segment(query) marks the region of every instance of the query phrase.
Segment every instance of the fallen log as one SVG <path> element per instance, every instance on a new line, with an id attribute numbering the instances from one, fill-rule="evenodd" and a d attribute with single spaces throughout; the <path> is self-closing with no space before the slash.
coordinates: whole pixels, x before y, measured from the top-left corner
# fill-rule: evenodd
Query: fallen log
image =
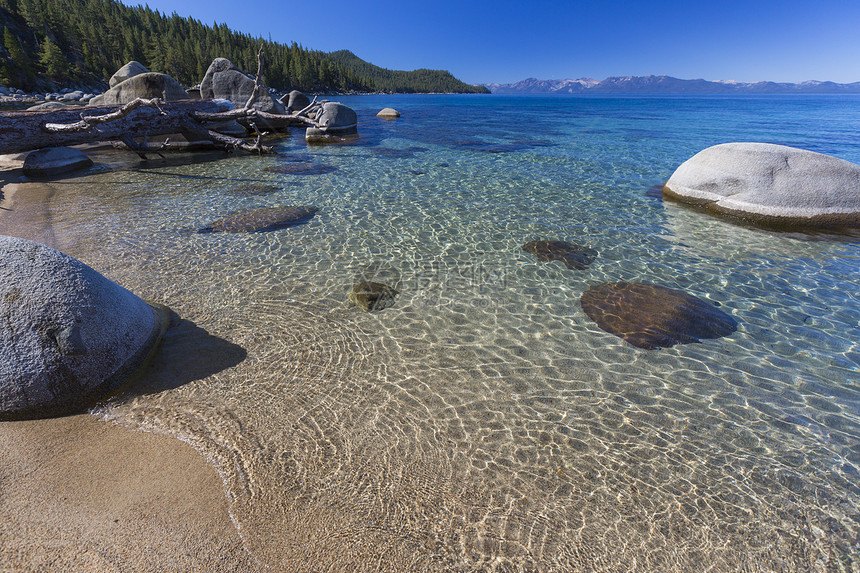
<path id="1" fill-rule="evenodd" d="M 160 103 L 160 108 L 137 105 L 126 114 L 119 113 L 125 106 L 76 107 L 67 110 L 13 111 L 0 114 L 0 155 L 28 151 L 45 147 L 68 146 L 99 141 L 121 140 L 128 137 L 138 138 L 182 132 L 184 124 L 196 111 L 212 115 L 225 110 L 225 103 L 212 100 L 190 100 Z M 105 121 L 92 119 L 109 115 L 113 120 Z M 50 124 L 56 129 L 48 129 Z"/>
<path id="2" fill-rule="evenodd" d="M 157 148 L 148 147 L 146 141 L 151 136 L 179 133 L 190 141 L 209 141 L 225 150 L 240 149 L 254 153 L 275 153 L 272 147 L 261 145 L 264 132 L 282 130 L 288 127 L 309 127 L 328 135 L 328 122 L 318 122 L 325 101 L 318 103 L 316 97 L 307 107 L 291 115 L 267 113 L 253 107 L 259 93 L 264 89 L 261 82 L 262 45 L 258 52 L 258 69 L 251 95 L 242 109 L 233 109 L 229 102 L 222 100 L 189 100 L 165 102 L 159 99 L 138 98 L 126 104 L 94 107 L 0 113 L 0 154 L 9 154 L 49 147 L 67 146 L 103 141 L 119 141 L 146 160 L 146 153 L 159 153 L 169 147 L 166 143 Z M 258 133 L 253 143 L 206 128 L 206 122 L 221 122 L 227 120 L 238 120 Z"/>

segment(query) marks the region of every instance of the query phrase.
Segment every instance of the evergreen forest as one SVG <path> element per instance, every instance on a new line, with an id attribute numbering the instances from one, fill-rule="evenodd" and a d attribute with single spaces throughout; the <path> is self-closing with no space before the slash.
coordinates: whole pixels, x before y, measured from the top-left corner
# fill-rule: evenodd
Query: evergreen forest
<path id="1" fill-rule="evenodd" d="M 233 31 L 225 24 L 208 25 L 192 18 L 163 14 L 146 6 L 126 6 L 114 0 L 0 0 L 0 24 L 2 31 L 0 50 L 0 84 L 28 91 L 73 85 L 106 88 L 108 78 L 128 61 L 137 60 L 151 70 L 168 74 L 187 86 L 199 84 L 213 58 L 225 57 L 242 69 L 254 73 L 257 68 L 257 50 L 263 44 L 265 85 L 284 91 L 293 89 L 321 93 L 372 92 L 407 93 L 487 93 L 486 88 L 462 83 L 447 71 L 437 70 L 393 71 L 368 63 L 346 50 L 329 53 L 307 49 L 295 43 L 287 45 Z"/>

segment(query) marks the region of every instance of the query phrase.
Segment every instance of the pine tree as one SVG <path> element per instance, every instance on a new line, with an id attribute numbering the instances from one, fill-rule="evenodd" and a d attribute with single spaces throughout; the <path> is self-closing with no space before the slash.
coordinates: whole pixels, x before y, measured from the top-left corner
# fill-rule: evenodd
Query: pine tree
<path id="1" fill-rule="evenodd" d="M 39 55 L 39 60 L 49 78 L 59 80 L 67 79 L 70 66 L 68 60 L 58 46 L 49 38 L 44 39 Z"/>

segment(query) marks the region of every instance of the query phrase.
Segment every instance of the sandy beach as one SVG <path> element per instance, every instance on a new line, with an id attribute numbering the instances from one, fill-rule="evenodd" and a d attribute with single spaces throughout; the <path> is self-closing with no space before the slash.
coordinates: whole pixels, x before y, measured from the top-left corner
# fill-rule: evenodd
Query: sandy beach
<path id="1" fill-rule="evenodd" d="M 0 513 L 5 517 L 0 522 L 0 571 L 258 571 L 258 566 L 244 548 L 229 514 L 227 500 L 217 472 L 193 448 L 173 438 L 129 430 L 86 414 L 54 419 L 0 423 Z"/>
<path id="2" fill-rule="evenodd" d="M 87 413 L 63 418 L 0 423 L 0 515 L 0 571 L 257 571 L 260 567 L 244 547 L 228 511 L 228 501 L 221 480 L 214 467 L 192 447 L 176 439 L 127 429 Z M 37 220 L 44 221 L 53 191 L 50 186 L 30 183 L 19 186 L 21 161 L 5 156 L 0 165 L 0 190 L 0 232 L 28 236 L 57 247 L 50 225 L 36 225 Z M 20 201 L 22 186 L 28 200 Z"/>

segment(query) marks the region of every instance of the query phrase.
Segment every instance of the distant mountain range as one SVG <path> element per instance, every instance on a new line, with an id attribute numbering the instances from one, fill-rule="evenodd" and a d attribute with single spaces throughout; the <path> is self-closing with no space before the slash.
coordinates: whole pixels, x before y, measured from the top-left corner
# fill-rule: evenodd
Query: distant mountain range
<path id="1" fill-rule="evenodd" d="M 641 76 L 612 77 L 599 81 L 588 78 L 556 80 L 542 80 L 530 78 L 511 84 L 484 84 L 492 93 L 503 94 L 702 94 L 860 94 L 860 82 L 842 84 L 826 81 L 808 81 L 800 83 L 779 83 L 766 81 L 752 82 L 724 81 L 709 81 L 701 79 L 685 80 L 664 75 L 658 76 Z"/>

